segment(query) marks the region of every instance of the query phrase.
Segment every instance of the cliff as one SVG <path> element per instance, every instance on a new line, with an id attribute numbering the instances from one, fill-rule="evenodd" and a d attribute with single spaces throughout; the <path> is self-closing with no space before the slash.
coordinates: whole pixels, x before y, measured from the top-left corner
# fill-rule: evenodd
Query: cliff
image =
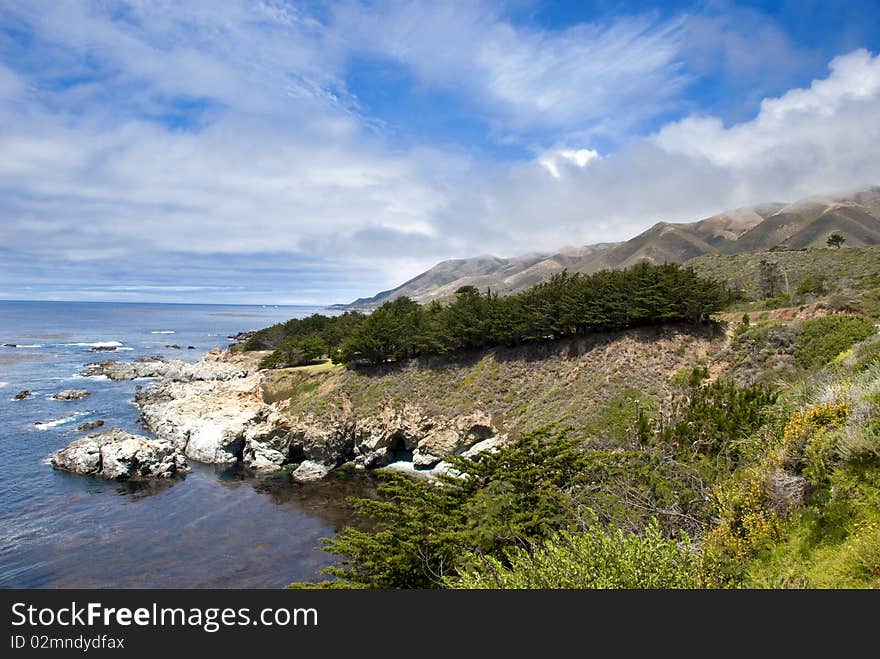
<path id="1" fill-rule="evenodd" d="M 137 389 L 136 401 L 144 424 L 160 440 L 169 442 L 189 460 L 227 464 L 239 462 L 261 473 L 290 468 L 294 480 L 314 480 L 346 462 L 363 469 L 388 466 L 428 472 L 446 470 L 445 457 L 491 450 L 524 433 L 548 424 L 591 432 L 597 441 L 625 431 L 633 409 L 664 397 L 668 381 L 677 372 L 709 357 L 723 338 L 716 327 L 691 327 L 683 325 L 639 329 L 521 347 L 463 353 L 453 360 L 418 360 L 368 369 L 349 369 L 328 364 L 285 369 L 257 371 L 263 352 L 214 351 L 197 364 L 157 359 L 131 363 L 107 361 L 89 365 L 84 372 L 126 379 L 157 377 L 155 385 Z"/>

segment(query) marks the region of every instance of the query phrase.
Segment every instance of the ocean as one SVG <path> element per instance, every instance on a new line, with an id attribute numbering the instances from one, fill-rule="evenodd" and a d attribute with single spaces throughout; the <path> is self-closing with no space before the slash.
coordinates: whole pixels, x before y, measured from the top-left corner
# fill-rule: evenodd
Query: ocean
<path id="1" fill-rule="evenodd" d="M 160 353 L 167 357 L 195 361 L 211 348 L 230 345 L 229 335 L 323 310 L 315 307 L 39 302 L 0 302 L 0 344 L 16 345 L 0 347 L 0 588 L 279 588 L 294 580 L 315 579 L 334 557 L 320 550 L 320 538 L 330 536 L 353 520 L 347 497 L 369 492 L 372 479 L 358 478 L 299 485 L 282 476 L 256 477 L 237 467 L 222 468 L 189 461 L 193 471 L 183 479 L 155 484 L 110 482 L 53 470 L 46 462 L 47 456 L 81 435 L 78 424 L 103 418 L 106 428 L 118 427 L 137 433 L 147 433 L 137 422 L 138 412 L 132 401 L 136 383 L 77 376 L 86 363 L 110 358 L 125 360 Z M 55 392 L 84 387 L 93 394 L 83 400 L 61 401 L 50 398 Z M 12 398 L 24 388 L 34 392 L 30 398 L 17 401 Z M 92 352 L 96 346 L 116 347 L 113 351 Z"/>

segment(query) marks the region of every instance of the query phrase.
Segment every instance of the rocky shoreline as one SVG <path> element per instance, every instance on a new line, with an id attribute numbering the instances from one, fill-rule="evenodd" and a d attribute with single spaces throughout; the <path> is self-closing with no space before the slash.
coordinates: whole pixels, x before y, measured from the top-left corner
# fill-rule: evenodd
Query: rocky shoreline
<path id="1" fill-rule="evenodd" d="M 477 410 L 450 418 L 433 416 L 415 405 L 384 402 L 371 414 L 296 415 L 289 412 L 286 401 L 267 402 L 265 398 L 265 374 L 256 370 L 260 354 L 217 350 L 209 352 L 201 361 L 193 363 L 156 357 L 127 362 L 109 360 L 86 365 L 81 374 L 88 376 L 102 375 L 116 381 L 156 378 L 157 382 L 147 387 L 136 386 L 135 400 L 144 426 L 185 465 L 185 459 L 217 464 L 240 463 L 261 474 L 289 470 L 294 481 L 317 481 L 345 463 L 359 470 L 411 463 L 412 470 L 430 474 L 449 470 L 444 458 L 453 455 L 470 456 L 502 445 L 509 437 L 494 425 L 490 414 Z M 111 477 L 89 466 L 86 471 L 77 468 L 74 460 L 59 468 Z M 115 430 L 86 437 L 94 444 Z M 58 457 L 82 440 L 78 440 L 52 458 L 60 465 Z"/>

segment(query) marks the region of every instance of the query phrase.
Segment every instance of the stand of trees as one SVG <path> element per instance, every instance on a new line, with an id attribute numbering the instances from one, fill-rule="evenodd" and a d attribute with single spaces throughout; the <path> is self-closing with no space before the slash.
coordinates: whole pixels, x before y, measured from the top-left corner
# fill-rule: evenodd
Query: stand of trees
<path id="1" fill-rule="evenodd" d="M 337 362 L 348 364 L 375 364 L 426 355 L 443 355 L 458 351 L 502 345 L 512 346 L 530 342 L 668 322 L 705 322 L 709 316 L 731 300 L 732 293 L 719 282 L 698 277 L 693 269 L 674 264 L 656 265 L 642 263 L 623 270 L 607 270 L 590 275 L 562 273 L 521 293 L 504 297 L 490 291 L 482 295 L 475 287 L 465 286 L 459 289 L 450 303 L 421 305 L 405 297 L 385 303 L 369 315 L 351 312 L 335 317 L 317 315 L 288 322 L 256 333 L 246 344 L 245 349 L 276 349 L 265 365 L 285 365 L 287 355 L 302 355 L 305 338 L 312 354 L 319 346 Z"/>

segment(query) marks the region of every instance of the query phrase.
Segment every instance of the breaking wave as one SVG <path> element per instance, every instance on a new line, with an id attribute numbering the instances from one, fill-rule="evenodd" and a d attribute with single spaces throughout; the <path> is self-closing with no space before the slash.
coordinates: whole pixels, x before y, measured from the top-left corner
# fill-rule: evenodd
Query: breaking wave
<path id="1" fill-rule="evenodd" d="M 46 430 L 70 423 L 81 417 L 93 413 L 90 411 L 87 412 L 83 411 L 79 411 L 70 416 L 55 420 L 35 423 L 34 426 L 37 430 Z"/>
<path id="2" fill-rule="evenodd" d="M 86 342 L 68 343 L 63 345 L 69 346 L 82 347 L 105 348 L 120 348 L 124 345 L 117 341 L 108 341 L 104 342 Z"/>

